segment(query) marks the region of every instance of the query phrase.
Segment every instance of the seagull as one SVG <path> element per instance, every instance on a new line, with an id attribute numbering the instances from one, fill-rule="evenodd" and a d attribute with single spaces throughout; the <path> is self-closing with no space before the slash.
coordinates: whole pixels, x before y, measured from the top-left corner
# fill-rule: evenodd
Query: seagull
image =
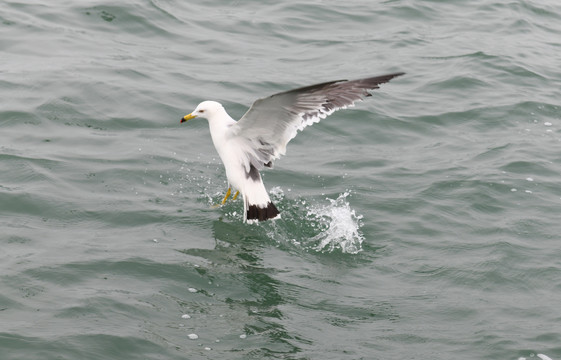
<path id="1" fill-rule="evenodd" d="M 280 212 L 271 201 L 260 174 L 260 170 L 273 167 L 273 161 L 286 154 L 286 147 L 289 141 L 294 138 L 299 130 L 318 122 L 337 110 L 346 108 L 371 95 L 370 90 L 378 89 L 379 85 L 405 73 L 395 73 L 380 76 L 364 78 L 350 81 L 346 80 L 331 81 L 287 91 L 256 100 L 241 119 L 237 121 L 230 117 L 221 104 L 215 101 L 203 101 L 189 114 L 181 118 L 182 123 L 194 118 L 207 118 L 212 141 L 224 165 L 228 183 L 228 189 L 221 203 L 223 206 L 232 193 L 232 187 L 236 190 L 233 200 L 241 193 L 244 205 L 244 222 L 251 223 L 280 217 Z"/>

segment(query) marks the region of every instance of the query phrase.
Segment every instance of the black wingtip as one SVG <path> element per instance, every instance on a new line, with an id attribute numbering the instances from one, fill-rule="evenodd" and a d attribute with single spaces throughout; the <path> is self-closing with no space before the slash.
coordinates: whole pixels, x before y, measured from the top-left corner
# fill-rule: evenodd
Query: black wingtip
<path id="1" fill-rule="evenodd" d="M 266 207 L 260 207 L 256 205 L 249 205 L 247 209 L 246 217 L 247 221 L 264 221 L 270 219 L 276 218 L 280 213 L 276 207 L 272 202 L 269 202 Z"/>
<path id="2" fill-rule="evenodd" d="M 397 72 L 399 73 L 395 73 L 387 75 L 387 76 L 391 76 L 390 80 L 391 79 L 392 79 L 396 77 L 402 76 L 406 74 L 405 72 Z"/>
<path id="3" fill-rule="evenodd" d="M 385 83 L 389 82 L 390 80 L 399 76 L 405 75 L 405 73 L 404 72 L 400 72 L 396 73 L 389 74 L 358 80 L 356 81 L 368 83 L 369 85 L 374 86 Z"/>

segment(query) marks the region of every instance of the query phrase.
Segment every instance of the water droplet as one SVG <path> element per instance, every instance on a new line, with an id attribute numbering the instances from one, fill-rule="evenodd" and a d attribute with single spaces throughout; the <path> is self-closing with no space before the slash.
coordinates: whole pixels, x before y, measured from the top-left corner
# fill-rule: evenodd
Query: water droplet
<path id="1" fill-rule="evenodd" d="M 543 360 L 552 360 L 549 356 L 542 354 L 537 354 L 537 358 L 538 357 Z"/>
<path id="2" fill-rule="evenodd" d="M 351 193 L 347 191 L 339 196 L 336 200 L 326 198 L 331 204 L 324 206 L 313 206 L 308 209 L 308 216 L 319 221 L 318 226 L 325 230 L 313 238 L 313 241 L 320 241 L 315 250 L 322 250 L 327 247 L 327 251 L 331 252 L 336 248 L 340 248 L 342 252 L 355 254 L 361 251 L 361 247 L 364 237 L 360 231 L 362 215 L 357 215 L 348 202 L 347 198 Z"/>

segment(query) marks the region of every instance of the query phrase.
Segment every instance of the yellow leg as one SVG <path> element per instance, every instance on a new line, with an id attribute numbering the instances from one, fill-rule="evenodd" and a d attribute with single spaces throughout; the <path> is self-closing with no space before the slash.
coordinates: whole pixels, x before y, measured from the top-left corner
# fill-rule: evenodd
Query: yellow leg
<path id="1" fill-rule="evenodd" d="M 228 198 L 229 196 L 230 198 L 231 192 L 231 188 L 228 188 L 228 189 L 224 198 L 221 203 L 221 205 L 224 205 L 226 202 Z"/>
<path id="2" fill-rule="evenodd" d="M 225 196 L 221 202 L 222 203 L 214 205 L 211 207 L 215 208 L 225 204 L 228 198 L 230 197 L 231 193 L 231 188 L 228 188 L 228 189 Z M 235 195 L 233 196 L 232 200 L 234 200 L 238 197 L 239 193 L 239 191 L 236 191 Z"/>

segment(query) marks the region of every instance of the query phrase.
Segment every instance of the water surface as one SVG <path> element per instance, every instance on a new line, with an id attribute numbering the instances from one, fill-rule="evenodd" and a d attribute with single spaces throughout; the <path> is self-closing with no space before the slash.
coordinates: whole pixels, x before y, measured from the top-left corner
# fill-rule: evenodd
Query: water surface
<path id="1" fill-rule="evenodd" d="M 4 1 L 0 6 L 2 60 L 0 68 L 0 198 L 0 348 L 3 359 L 442 359 L 457 358 L 514 359 L 544 356 L 561 359 L 560 186 L 561 6 L 553 1 L 379 1 L 247 2 L 216 0 L 193 4 L 178 1 L 130 0 L 115 5 L 105 1 L 37 2 Z M 214 209 L 227 187 L 224 170 L 213 147 L 205 120 L 179 124 L 179 119 L 206 98 L 222 102 L 233 117 L 239 118 L 255 99 L 292 88 L 330 80 L 377 75 L 401 71 L 408 73 L 375 91 L 374 96 L 305 130 L 290 143 L 287 154 L 263 178 L 284 217 L 277 222 L 254 225 L 243 224 L 240 200 Z"/>

